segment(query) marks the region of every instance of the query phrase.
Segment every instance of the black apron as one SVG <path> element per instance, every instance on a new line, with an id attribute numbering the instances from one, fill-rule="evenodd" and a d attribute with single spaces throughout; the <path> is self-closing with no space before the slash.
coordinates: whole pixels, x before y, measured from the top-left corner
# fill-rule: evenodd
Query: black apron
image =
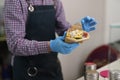
<path id="1" fill-rule="evenodd" d="M 53 52 L 49 53 L 45 53 L 37 55 L 31 56 L 15 56 L 14 60 L 13 73 L 14 80 L 63 80 L 60 63 L 57 56 L 57 53 Z M 46 41 L 48 41 L 52 39 L 55 39 L 55 26 L 56 22 L 55 17 L 55 10 L 53 5 L 43 5 L 41 6 L 34 6 L 34 11 L 32 12 L 28 11 L 28 16 L 26 26 L 26 34 L 25 38 L 29 40 Z"/>

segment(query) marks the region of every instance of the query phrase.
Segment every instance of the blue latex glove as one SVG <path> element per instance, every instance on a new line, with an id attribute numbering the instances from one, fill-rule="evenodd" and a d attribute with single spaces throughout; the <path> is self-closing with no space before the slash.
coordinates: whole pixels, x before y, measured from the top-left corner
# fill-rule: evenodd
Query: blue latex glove
<path id="1" fill-rule="evenodd" d="M 79 46 L 79 43 L 71 43 L 73 44 L 65 43 L 64 41 L 65 33 L 64 36 L 61 36 L 57 38 L 54 40 L 50 40 L 50 47 L 53 52 L 58 52 L 62 54 L 68 54 L 77 47 Z"/>
<path id="2" fill-rule="evenodd" d="M 97 23 L 94 18 L 92 18 L 88 16 L 87 16 L 83 18 L 82 17 L 81 22 L 83 30 L 89 32 L 95 30 L 96 25 Z"/>

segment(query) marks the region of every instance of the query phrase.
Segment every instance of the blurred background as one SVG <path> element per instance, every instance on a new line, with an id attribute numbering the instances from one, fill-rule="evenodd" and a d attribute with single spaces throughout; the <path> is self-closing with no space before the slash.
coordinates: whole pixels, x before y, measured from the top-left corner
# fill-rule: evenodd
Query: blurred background
<path id="1" fill-rule="evenodd" d="M 116 52 L 118 56 L 117 56 L 119 59 L 120 47 L 120 26 L 120 0 L 61 0 L 63 3 L 64 8 L 66 16 L 67 21 L 71 23 L 71 24 L 75 24 L 76 22 L 80 22 L 80 19 L 86 16 L 94 17 L 97 21 L 98 22 L 97 27 L 95 31 L 91 32 L 90 33 L 91 36 L 89 40 L 88 40 L 83 43 L 81 43 L 79 47 L 70 54 L 68 55 L 61 55 L 60 53 L 59 57 L 61 61 L 63 74 L 64 78 L 64 80 L 75 80 L 83 75 L 83 72 L 84 64 L 87 59 L 92 52 L 97 48 L 103 45 L 110 45 Z M 7 60 L 11 60 L 6 56 L 10 53 L 7 50 L 7 46 L 5 48 L 4 45 L 7 45 L 5 39 L 4 30 L 4 24 L 3 19 L 2 12 L 4 4 L 4 0 L 0 0 L 0 68 L 0 76 L 2 76 L 1 69 L 2 69 L 4 64 L 3 63 L 3 62 L 7 63 L 9 67 L 9 61 L 6 61 Z M 3 57 L 4 52 L 5 53 L 8 53 L 8 54 Z M 103 65 L 103 63 L 101 63 L 103 67 L 104 65 L 108 64 L 106 63 Z M 109 60 L 109 56 L 107 56 L 107 60 Z M 6 52 L 3 51 L 3 48 L 5 49 Z M 97 55 L 96 59 L 98 57 Z M 3 47 L 2 49 L 1 46 Z M 104 49 L 107 50 L 109 49 Z M 106 51 L 101 51 L 104 52 Z M 97 62 L 98 63 L 99 59 Z M 0 80 L 2 80 L 1 78 Z"/>

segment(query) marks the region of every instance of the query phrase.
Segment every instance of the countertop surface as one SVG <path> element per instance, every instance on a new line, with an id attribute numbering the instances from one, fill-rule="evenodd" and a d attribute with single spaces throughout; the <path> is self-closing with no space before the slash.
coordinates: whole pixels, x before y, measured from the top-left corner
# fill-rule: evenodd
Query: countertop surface
<path id="1" fill-rule="evenodd" d="M 100 72 L 104 70 L 120 70 L 120 59 L 117 59 L 117 60 L 101 68 L 96 71 Z M 99 80 L 109 80 L 109 79 L 105 78 L 107 79 L 102 78 L 104 77 L 99 76 Z M 84 80 L 84 77 L 80 77 L 82 78 L 75 79 L 78 80 Z"/>

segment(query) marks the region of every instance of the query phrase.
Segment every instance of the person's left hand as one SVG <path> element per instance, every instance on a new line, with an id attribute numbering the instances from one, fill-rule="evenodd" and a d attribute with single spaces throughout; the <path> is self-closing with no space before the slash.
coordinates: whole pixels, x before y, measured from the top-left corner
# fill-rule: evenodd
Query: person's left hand
<path id="1" fill-rule="evenodd" d="M 97 22 L 96 22 L 94 18 L 87 16 L 83 18 L 82 17 L 81 22 L 83 30 L 89 32 L 95 30 Z"/>

